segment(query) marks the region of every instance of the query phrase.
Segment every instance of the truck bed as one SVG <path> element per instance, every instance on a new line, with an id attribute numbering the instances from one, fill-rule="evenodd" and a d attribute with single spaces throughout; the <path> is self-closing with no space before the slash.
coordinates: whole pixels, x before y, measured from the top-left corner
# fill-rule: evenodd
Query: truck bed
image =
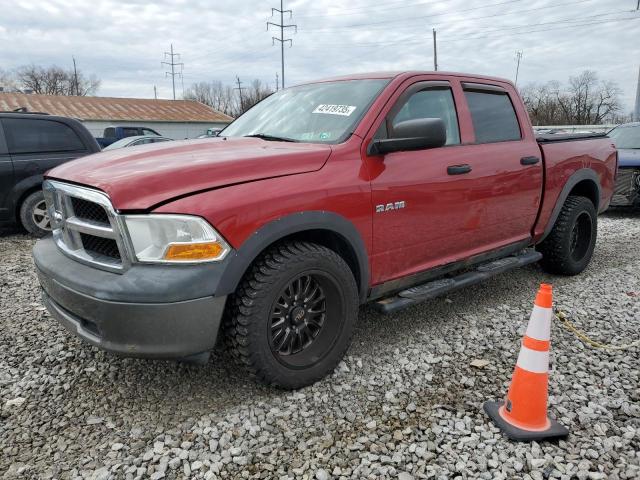
<path id="1" fill-rule="evenodd" d="M 613 188 L 617 162 L 616 152 L 611 140 L 604 134 L 598 133 L 588 134 L 548 134 L 536 138 L 541 152 L 545 170 L 545 181 L 539 217 L 534 230 L 534 238 L 538 241 L 544 234 L 549 232 L 555 221 L 558 206 L 564 202 L 564 194 L 569 194 L 566 190 L 574 187 L 573 181 L 591 179 L 600 187 L 595 191 L 582 191 L 581 193 L 592 199 L 596 205 L 599 213 L 605 210 L 608 206 Z M 579 178 L 574 175 L 578 174 Z"/>

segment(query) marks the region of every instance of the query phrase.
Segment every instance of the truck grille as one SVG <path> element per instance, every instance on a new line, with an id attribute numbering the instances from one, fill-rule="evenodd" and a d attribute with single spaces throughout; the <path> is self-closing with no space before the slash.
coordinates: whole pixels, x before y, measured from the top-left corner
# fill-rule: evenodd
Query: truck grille
<path id="1" fill-rule="evenodd" d="M 115 240 L 86 234 L 80 233 L 82 244 L 85 250 L 92 253 L 115 259 L 119 261 L 121 258 L 117 244 Z"/>
<path id="2" fill-rule="evenodd" d="M 614 194 L 611 201 L 611 206 L 623 206 L 633 204 L 637 196 L 640 196 L 640 169 L 626 168 L 620 168 L 618 171 L 616 181 L 614 188 Z"/>
<path id="3" fill-rule="evenodd" d="M 123 270 L 129 263 L 121 230 L 119 217 L 114 210 L 108 197 L 100 191 L 48 180 L 43 183 L 43 188 L 51 220 L 54 240 L 63 253 L 81 262 L 103 269 L 117 272 Z"/>
<path id="4" fill-rule="evenodd" d="M 98 223 L 109 224 L 108 216 L 103 207 L 95 203 L 75 197 L 71 197 L 72 208 L 75 216 L 81 219 L 98 222 Z"/>

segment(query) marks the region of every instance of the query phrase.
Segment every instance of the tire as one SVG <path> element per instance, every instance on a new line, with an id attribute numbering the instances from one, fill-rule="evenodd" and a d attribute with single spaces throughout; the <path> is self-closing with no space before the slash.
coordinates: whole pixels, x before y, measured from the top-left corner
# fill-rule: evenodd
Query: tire
<path id="1" fill-rule="evenodd" d="M 51 227 L 49 218 L 46 212 L 46 206 L 43 192 L 40 190 L 32 193 L 25 198 L 20 206 L 19 215 L 22 226 L 31 234 L 37 237 L 43 237 L 51 232 Z"/>
<path id="2" fill-rule="evenodd" d="M 350 268 L 340 256 L 330 249 L 309 242 L 287 242 L 271 248 L 258 259 L 244 277 L 236 292 L 229 299 L 225 316 L 225 340 L 232 353 L 252 376 L 262 383 L 287 389 L 297 389 L 313 383 L 330 373 L 343 357 L 350 343 L 358 313 L 359 301 L 357 286 Z"/>
<path id="3" fill-rule="evenodd" d="M 549 273 L 564 275 L 575 275 L 580 273 L 588 266 L 594 250 L 597 234 L 597 214 L 593 204 L 588 198 L 577 196 L 569 196 L 565 202 L 555 223 L 549 235 L 537 248 L 544 256 L 540 263 L 543 269 Z"/>

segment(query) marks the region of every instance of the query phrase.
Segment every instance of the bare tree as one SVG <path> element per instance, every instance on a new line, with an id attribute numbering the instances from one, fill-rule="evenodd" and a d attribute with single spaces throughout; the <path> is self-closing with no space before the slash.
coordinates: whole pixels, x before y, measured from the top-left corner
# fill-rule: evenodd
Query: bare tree
<path id="1" fill-rule="evenodd" d="M 22 90 L 29 90 L 36 94 L 59 95 L 77 95 L 84 96 L 96 94 L 101 82 L 94 76 L 87 77 L 80 71 L 77 72 L 77 77 L 73 70 L 65 70 L 58 66 L 51 66 L 46 68 L 32 64 L 25 66 L 19 68 L 16 73 L 17 83 Z"/>
<path id="2" fill-rule="evenodd" d="M 239 116 L 258 102 L 265 98 L 273 93 L 271 89 L 263 85 L 260 80 L 256 79 L 251 82 L 249 87 L 242 89 L 242 103 L 240 100 L 240 92 L 231 85 L 224 85 L 221 81 L 200 82 L 194 84 L 184 93 L 184 98 L 198 101 L 230 116 L 235 117 Z"/>
<path id="3" fill-rule="evenodd" d="M 610 81 L 600 81 L 594 71 L 586 70 L 579 75 L 570 78 L 568 86 L 564 87 L 556 80 L 542 85 L 536 84 L 530 84 L 522 89 L 522 96 L 534 125 L 574 124 L 579 125 L 598 124 L 613 120 L 618 117 L 621 108 L 619 98 L 621 91 L 615 83 Z"/>

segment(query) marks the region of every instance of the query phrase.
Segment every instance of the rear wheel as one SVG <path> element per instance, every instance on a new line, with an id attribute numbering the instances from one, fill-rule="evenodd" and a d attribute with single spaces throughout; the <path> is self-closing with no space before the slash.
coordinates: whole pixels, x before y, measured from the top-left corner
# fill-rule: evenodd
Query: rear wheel
<path id="1" fill-rule="evenodd" d="M 22 203 L 20 209 L 20 220 L 23 227 L 34 236 L 41 237 L 51 232 L 51 226 L 49 216 L 47 210 L 43 192 L 39 190 L 27 196 Z"/>
<path id="2" fill-rule="evenodd" d="M 566 201 L 551 232 L 547 237 L 537 248 L 544 255 L 540 263 L 544 270 L 550 273 L 566 275 L 575 275 L 581 272 L 588 266 L 594 250 L 597 234 L 597 214 L 593 204 L 588 198 L 577 196 L 569 196 Z"/>
<path id="3" fill-rule="evenodd" d="M 359 301 L 356 284 L 351 270 L 342 258 L 333 251 L 317 244 L 305 242 L 290 242 L 271 248 L 254 264 L 229 302 L 226 321 L 226 340 L 232 352 L 253 376 L 264 383 L 290 389 L 306 386 L 329 374 L 341 359 L 349 345 L 357 315 Z"/>

